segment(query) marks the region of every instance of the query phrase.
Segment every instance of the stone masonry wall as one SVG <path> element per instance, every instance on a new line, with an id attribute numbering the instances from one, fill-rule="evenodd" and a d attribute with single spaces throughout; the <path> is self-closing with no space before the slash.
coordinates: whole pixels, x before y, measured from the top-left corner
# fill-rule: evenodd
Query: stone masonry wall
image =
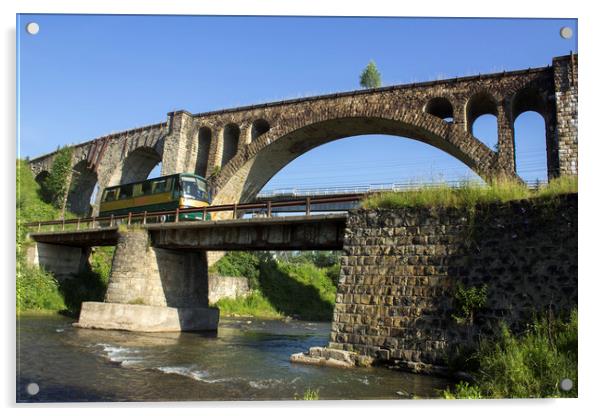
<path id="1" fill-rule="evenodd" d="M 554 61 L 554 76 L 556 107 L 557 130 L 559 175 L 576 175 L 578 171 L 578 59 L 576 55 L 571 55 L 567 57 L 557 58 Z"/>
<path id="2" fill-rule="evenodd" d="M 226 298 L 234 298 L 247 295 L 250 291 L 247 277 L 222 276 L 213 274 L 209 274 L 208 295 L 209 304 L 214 304 L 221 299 Z"/>
<path id="3" fill-rule="evenodd" d="M 112 270 L 104 302 L 125 304 L 132 303 L 140 303 L 151 306 L 163 306 L 183 308 L 188 307 L 208 307 L 208 281 L 207 260 L 204 252 L 196 251 L 174 250 L 155 248 L 151 246 L 149 234 L 146 230 L 130 230 L 120 234 L 113 260 Z"/>
<path id="4" fill-rule="evenodd" d="M 347 224 L 344 253 L 333 318 L 330 347 L 354 351 L 382 360 L 395 361 L 409 369 L 418 371 L 446 365 L 446 358 L 456 346 L 473 344 L 479 337 L 494 334 L 502 318 L 514 329 L 520 329 L 537 312 L 565 313 L 577 304 L 577 195 L 568 195 L 555 202 L 540 200 L 529 200 L 479 207 L 472 213 L 465 209 L 439 208 L 422 208 L 391 210 L 359 210 L 351 212 Z M 476 313 L 474 325 L 458 324 L 451 315 L 457 313 L 453 300 L 454 289 L 460 282 L 466 287 L 488 286 L 487 305 Z"/>

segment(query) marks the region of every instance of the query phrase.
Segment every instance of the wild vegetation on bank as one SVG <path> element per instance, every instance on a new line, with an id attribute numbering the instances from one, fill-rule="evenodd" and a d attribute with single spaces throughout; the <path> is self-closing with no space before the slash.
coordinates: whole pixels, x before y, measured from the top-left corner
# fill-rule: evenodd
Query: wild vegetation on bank
<path id="1" fill-rule="evenodd" d="M 41 185 L 36 182 L 25 160 L 17 160 L 17 189 L 16 208 L 17 212 L 16 293 L 17 310 L 19 313 L 29 311 L 62 311 L 74 315 L 78 313 L 82 301 L 103 300 L 111 265 L 113 247 L 104 247 L 95 249 L 90 256 L 90 270 L 64 282 L 58 282 L 52 274 L 38 267 L 27 264 L 26 253 L 29 242 L 26 238 L 27 230 L 24 224 L 31 221 L 58 219 L 62 214 L 57 206 L 61 206 L 65 192 L 64 183 L 66 176 L 64 171 L 65 157 L 59 157 L 49 176 Z M 74 217 L 72 213 L 66 212 L 65 217 Z M 62 195 L 57 198 L 56 193 Z"/>
<path id="2" fill-rule="evenodd" d="M 473 353 L 463 353 L 461 359 L 454 363 L 457 368 L 468 372 L 474 379 L 474 383 L 460 382 L 453 388 L 443 392 L 444 397 L 450 399 L 511 398 L 532 398 L 577 397 L 578 363 L 577 310 L 573 310 L 568 319 L 538 318 L 521 334 L 513 334 L 503 323 L 500 327 L 499 337 L 482 342 Z M 560 387 L 563 379 L 570 379 L 573 384 L 571 390 L 565 391 Z"/>
<path id="3" fill-rule="evenodd" d="M 467 182 L 457 187 L 453 187 L 446 184 L 422 187 L 412 190 L 400 192 L 385 192 L 369 196 L 362 201 L 362 207 L 370 209 L 381 208 L 392 209 L 396 208 L 424 206 L 429 207 L 473 207 L 479 204 L 484 204 L 534 198 L 551 198 L 570 193 L 578 193 L 578 180 L 576 176 L 564 176 L 555 179 L 535 190 L 529 189 L 526 185 L 510 180 L 495 180 L 488 186 L 481 185 L 473 182 Z"/>
<path id="4" fill-rule="evenodd" d="M 219 307 L 222 314 L 227 315 L 254 316 L 268 318 L 279 318 L 288 316 L 306 320 L 331 320 L 334 305 L 339 269 L 338 253 L 334 252 L 274 253 L 263 252 L 230 252 L 217 262 L 209 271 L 223 275 L 248 277 L 252 291 L 250 295 L 234 299 L 221 299 L 215 306 Z"/>

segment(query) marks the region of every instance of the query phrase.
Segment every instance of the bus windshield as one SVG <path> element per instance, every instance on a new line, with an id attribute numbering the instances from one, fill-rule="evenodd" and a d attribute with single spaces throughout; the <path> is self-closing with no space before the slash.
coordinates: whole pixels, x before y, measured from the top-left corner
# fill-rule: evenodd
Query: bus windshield
<path id="1" fill-rule="evenodd" d="M 191 177 L 182 176 L 181 180 L 183 195 L 190 198 L 198 200 L 207 200 L 206 185 L 204 182 L 197 178 Z"/>

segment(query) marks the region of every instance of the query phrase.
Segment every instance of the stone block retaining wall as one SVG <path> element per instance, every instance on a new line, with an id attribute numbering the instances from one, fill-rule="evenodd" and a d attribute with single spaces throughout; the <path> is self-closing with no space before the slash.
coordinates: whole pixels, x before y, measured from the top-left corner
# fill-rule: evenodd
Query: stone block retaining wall
<path id="1" fill-rule="evenodd" d="M 430 366 L 445 366 L 447 357 L 457 345 L 468 345 L 496 331 L 501 320 L 507 321 L 513 329 L 519 329 L 538 312 L 565 313 L 577 305 L 577 195 L 568 195 L 554 203 L 541 200 L 529 200 L 478 207 L 474 210 L 446 208 L 420 208 L 389 210 L 358 210 L 350 212 L 345 237 L 345 245 L 329 347 L 353 351 L 386 361 L 395 360 L 408 368 L 417 370 Z M 488 286 L 486 307 L 476 313 L 474 325 L 458 324 L 452 316 L 458 313 L 453 301 L 454 290 L 460 282 L 466 287 Z"/>

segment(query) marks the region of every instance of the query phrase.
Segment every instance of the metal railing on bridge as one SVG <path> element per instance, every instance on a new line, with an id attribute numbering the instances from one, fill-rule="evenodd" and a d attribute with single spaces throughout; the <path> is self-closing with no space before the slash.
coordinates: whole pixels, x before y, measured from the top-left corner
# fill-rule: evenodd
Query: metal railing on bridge
<path id="1" fill-rule="evenodd" d="M 323 196 L 336 195 L 363 194 L 383 192 L 397 192 L 413 190 L 428 187 L 444 186 L 458 187 L 464 185 L 468 182 L 472 185 L 479 185 L 486 186 L 486 183 L 481 183 L 476 181 L 459 180 L 436 182 L 405 182 L 372 184 L 364 185 L 343 186 L 312 188 L 280 188 L 260 192 L 255 199 L 260 200 L 271 198 L 286 198 Z M 530 189 L 537 189 L 548 182 L 542 181 L 532 180 L 534 181 L 524 181 Z"/>
<path id="2" fill-rule="evenodd" d="M 203 218 L 207 218 L 207 214 L 214 213 L 231 212 L 231 215 L 226 215 L 211 219 L 240 219 L 246 214 L 251 214 L 257 217 L 272 217 L 274 208 L 302 207 L 306 209 L 298 209 L 306 215 L 311 215 L 312 206 L 325 204 L 348 203 L 354 202 L 358 203 L 370 193 L 410 190 L 424 187 L 441 185 L 443 183 L 422 184 L 402 187 L 397 184 L 382 184 L 354 187 L 316 188 L 308 188 L 301 191 L 293 190 L 294 195 L 282 193 L 279 190 L 269 194 L 272 198 L 297 196 L 297 198 L 261 201 L 260 199 L 252 203 L 242 204 L 231 204 L 193 208 L 135 213 L 117 216 L 91 217 L 32 222 L 23 225 L 38 232 L 45 231 L 50 227 L 50 231 L 61 231 L 113 227 L 120 224 L 130 225 L 137 224 L 159 224 L 167 222 L 179 223 L 181 214 L 203 213 Z M 535 189 L 545 183 L 542 182 L 527 183 L 529 187 Z M 459 186 L 467 181 L 446 182 L 447 186 Z M 332 208 L 328 212 L 347 211 L 348 209 L 342 209 Z M 266 198 L 268 194 L 263 192 L 257 198 Z M 323 195 L 312 194 L 319 189 L 322 191 Z M 323 211 L 316 208 L 316 211 Z"/>
<path id="3" fill-rule="evenodd" d="M 129 226 L 136 224 L 145 224 L 177 223 L 181 222 L 180 216 L 184 214 L 203 213 L 203 218 L 207 218 L 208 214 L 215 213 L 232 213 L 221 218 L 214 218 L 219 220 L 228 219 L 238 219 L 248 213 L 259 213 L 259 216 L 272 217 L 272 209 L 280 207 L 305 206 L 305 215 L 311 215 L 312 205 L 329 204 L 340 202 L 358 202 L 362 199 L 363 195 L 354 194 L 354 195 L 295 199 L 279 201 L 270 201 L 245 204 L 232 204 L 213 206 L 208 206 L 201 208 L 191 208 L 135 213 L 130 212 L 126 215 L 115 215 L 100 217 L 92 217 L 31 222 L 24 225 L 35 232 L 50 231 L 74 231 L 112 227 L 122 224 Z"/>

